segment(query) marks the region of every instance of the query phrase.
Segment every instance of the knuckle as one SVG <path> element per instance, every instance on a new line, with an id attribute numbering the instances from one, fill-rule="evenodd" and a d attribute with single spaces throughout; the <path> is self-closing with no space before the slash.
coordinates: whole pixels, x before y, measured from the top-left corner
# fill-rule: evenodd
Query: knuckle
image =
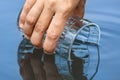
<path id="1" fill-rule="evenodd" d="M 36 24 L 35 28 L 35 32 L 43 34 L 44 33 L 44 29 L 42 29 L 41 24 Z"/>
<path id="2" fill-rule="evenodd" d="M 49 7 L 53 7 L 55 4 L 55 0 L 49 0 L 51 1 L 46 0 L 48 1 L 46 2 L 48 6 Z M 48 5 L 48 3 L 49 3 L 49 4 Z"/>
<path id="3" fill-rule="evenodd" d="M 59 35 L 57 33 L 53 32 L 51 33 L 47 33 L 47 38 L 50 40 L 55 40 L 53 41 L 57 42 L 59 38 Z"/>
<path id="4" fill-rule="evenodd" d="M 49 8 L 54 6 L 54 3 L 50 2 L 48 6 Z"/>
<path id="5" fill-rule="evenodd" d="M 71 5 L 66 5 L 62 7 L 61 7 L 58 13 L 62 15 L 64 17 L 66 17 L 71 13 L 72 9 Z"/>
<path id="6" fill-rule="evenodd" d="M 65 12 L 70 12 L 72 8 L 72 5 L 70 4 L 68 5 L 66 5 L 62 7 L 62 11 Z"/>
<path id="7" fill-rule="evenodd" d="M 24 20 L 24 19 L 23 15 L 22 15 L 18 18 L 22 21 Z"/>
<path id="8" fill-rule="evenodd" d="M 19 17 L 21 22 L 23 22 L 25 19 L 23 15 L 21 13 L 20 17 Z"/>
<path id="9" fill-rule="evenodd" d="M 35 21 L 34 17 L 30 16 L 27 16 L 26 19 L 26 23 L 32 25 L 36 22 Z"/>
<path id="10" fill-rule="evenodd" d="M 50 1 L 47 0 L 45 7 L 48 11 L 54 11 L 55 5 L 55 0 L 50 0 L 52 1 L 48 0 Z"/>
<path id="11" fill-rule="evenodd" d="M 29 11 L 30 7 L 30 6 L 26 4 L 25 6 L 24 4 L 23 10 L 27 12 Z"/>
<path id="12" fill-rule="evenodd" d="M 72 4 L 68 4 L 70 5 L 67 5 L 65 10 L 68 11 L 70 11 L 72 8 L 73 7 Z"/>
<path id="13" fill-rule="evenodd" d="M 53 23 L 54 27 L 59 27 L 61 25 L 59 24 L 61 23 L 57 22 L 54 21 Z"/>

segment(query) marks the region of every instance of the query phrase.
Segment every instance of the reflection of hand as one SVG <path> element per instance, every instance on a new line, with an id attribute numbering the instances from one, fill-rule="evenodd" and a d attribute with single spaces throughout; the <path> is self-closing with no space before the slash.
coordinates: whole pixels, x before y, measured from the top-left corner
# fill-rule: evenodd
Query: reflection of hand
<path id="1" fill-rule="evenodd" d="M 55 63 L 55 59 L 54 55 L 44 55 L 44 61 L 42 62 L 41 60 L 43 52 L 39 49 L 35 49 L 34 52 L 35 53 L 29 54 L 31 53 L 27 53 L 26 52 L 25 57 L 24 59 L 21 58 L 19 62 L 20 69 L 20 73 L 23 79 L 24 80 L 62 80 L 60 74 L 58 72 L 57 67 Z"/>
<path id="2" fill-rule="evenodd" d="M 43 45 L 44 51 L 49 52 L 47 53 L 52 53 L 54 50 L 56 46 L 58 40 L 64 28 L 65 23 L 68 18 L 75 15 L 80 17 L 81 18 L 83 17 L 84 13 L 84 9 L 85 1 L 87 0 L 26 0 L 26 1 L 23 8 L 22 13 L 21 13 L 19 22 L 20 26 L 23 30 L 25 35 L 31 40 L 32 44 L 36 46 L 37 47 L 42 47 L 42 40 L 45 32 L 47 31 L 47 32 L 44 44 Z"/>
<path id="3" fill-rule="evenodd" d="M 46 79 L 45 74 L 45 72 L 43 68 L 43 64 L 41 60 L 42 55 L 42 51 L 40 49 L 36 49 L 35 48 L 34 53 L 24 53 L 24 59 L 21 57 L 19 58 L 20 62 L 19 60 L 20 73 L 23 79 L 24 80 L 46 80 L 45 77 Z M 20 55 L 21 55 L 21 53 L 17 54 Z M 25 46 L 24 48 L 26 48 Z M 21 48 L 20 50 L 22 50 Z"/>

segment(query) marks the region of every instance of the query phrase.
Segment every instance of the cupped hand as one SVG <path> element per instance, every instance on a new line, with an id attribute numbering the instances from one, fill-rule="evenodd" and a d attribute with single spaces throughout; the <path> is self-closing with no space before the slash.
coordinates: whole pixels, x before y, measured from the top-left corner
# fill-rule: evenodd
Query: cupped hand
<path id="1" fill-rule="evenodd" d="M 60 36 L 64 28 L 66 22 L 69 17 L 74 16 L 74 15 L 79 17 L 82 18 L 84 14 L 84 8 L 86 0 L 26 0 L 26 1 L 24 5 L 20 16 L 19 23 L 20 27 L 23 31 L 26 37 L 26 38 L 30 39 L 31 43 L 37 47 L 43 47 L 43 48 L 45 52 L 50 54 L 54 51 Z M 46 36 L 44 41 L 43 43 L 44 35 L 46 32 Z"/>

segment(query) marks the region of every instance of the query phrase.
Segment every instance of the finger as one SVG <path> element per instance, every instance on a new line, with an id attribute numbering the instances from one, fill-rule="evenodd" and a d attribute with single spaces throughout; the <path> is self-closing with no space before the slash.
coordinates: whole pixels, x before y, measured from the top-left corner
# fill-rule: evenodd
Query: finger
<path id="1" fill-rule="evenodd" d="M 39 55 L 34 55 L 36 54 L 38 53 L 36 53 L 32 55 L 30 59 L 30 63 L 34 74 L 35 78 L 34 80 L 45 80 L 45 73 L 43 68 L 43 64 L 40 57 L 41 57 L 41 56 L 40 52 Z"/>
<path id="2" fill-rule="evenodd" d="M 26 1 L 23 7 L 22 11 L 20 15 L 19 24 L 20 27 L 22 28 L 25 22 L 25 20 L 26 16 L 31 8 L 34 4 L 36 0 L 26 0 Z"/>
<path id="3" fill-rule="evenodd" d="M 31 38 L 31 40 L 32 44 L 36 46 L 37 47 L 42 47 L 42 40 L 44 36 L 44 34 L 46 31 L 49 25 L 49 23 L 50 23 L 54 13 L 53 10 L 52 10 L 47 7 L 45 7 L 39 18 L 39 19 L 36 24 L 32 35 Z"/>
<path id="4" fill-rule="evenodd" d="M 20 73 L 23 79 L 24 80 L 35 80 L 33 71 L 30 63 L 30 59 L 28 57 L 31 55 L 26 55 L 24 60 L 23 58 L 20 62 Z"/>
<path id="5" fill-rule="evenodd" d="M 56 46 L 58 40 L 61 35 L 62 32 L 64 28 L 66 22 L 69 16 L 63 17 L 65 15 L 63 14 L 56 13 L 53 19 L 52 20 L 52 21 L 48 29 L 44 44 L 43 46 L 45 53 L 51 54 L 54 50 Z"/>
<path id="6" fill-rule="evenodd" d="M 80 17 L 78 18 L 83 18 L 85 9 L 85 6 L 86 0 L 80 0 L 80 1 L 77 7 L 74 12 L 74 15 Z"/>
<path id="7" fill-rule="evenodd" d="M 34 28 L 34 26 L 36 23 L 36 22 L 38 19 L 42 11 L 43 7 L 43 0 L 38 0 L 31 9 L 26 17 L 25 23 L 23 29 L 23 30 L 26 35 L 26 36 L 30 37 Z"/>

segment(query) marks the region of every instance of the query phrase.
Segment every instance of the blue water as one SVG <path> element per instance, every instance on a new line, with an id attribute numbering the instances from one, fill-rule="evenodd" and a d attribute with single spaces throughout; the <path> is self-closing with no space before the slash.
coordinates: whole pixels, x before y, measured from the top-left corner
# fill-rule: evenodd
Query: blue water
<path id="1" fill-rule="evenodd" d="M 101 34 L 100 49 L 101 59 L 98 73 L 97 74 L 94 78 L 94 80 L 120 80 L 120 75 L 119 77 L 120 72 L 119 67 L 120 69 L 120 57 L 119 59 L 120 53 L 120 35 L 119 37 L 120 31 L 120 0 L 87 0 L 85 18 L 86 18 L 98 24 L 101 28 Z M 21 80 L 21 78 L 19 74 L 19 70 L 17 62 L 17 48 L 21 39 L 21 35 L 18 31 L 16 25 L 16 21 L 18 13 L 24 2 L 24 0 L 1 0 L 0 3 L 0 43 L 0 80 Z"/>

